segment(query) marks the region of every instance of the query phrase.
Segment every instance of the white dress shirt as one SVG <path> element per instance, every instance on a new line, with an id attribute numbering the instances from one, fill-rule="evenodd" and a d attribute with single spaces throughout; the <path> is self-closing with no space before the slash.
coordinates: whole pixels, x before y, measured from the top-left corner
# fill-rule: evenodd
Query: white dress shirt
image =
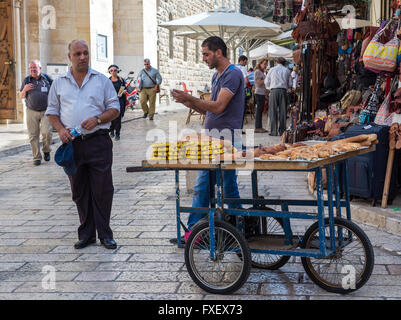
<path id="1" fill-rule="evenodd" d="M 280 64 L 275 67 L 269 70 L 265 80 L 265 85 L 269 90 L 274 89 L 280 88 L 283 89 L 287 89 L 292 87 L 292 79 L 290 70 L 284 66 Z"/>
<path id="2" fill-rule="evenodd" d="M 80 89 L 71 73 L 71 69 L 65 74 L 56 79 L 52 85 L 48 97 L 48 106 L 46 111 L 46 115 L 54 115 L 59 116 L 61 121 L 65 128 L 71 130 L 77 127 L 81 127 L 81 124 L 86 120 L 92 117 L 98 116 L 110 108 L 120 110 L 120 104 L 114 87 L 111 81 L 104 75 L 90 68 L 89 69 Z M 110 129 L 110 123 L 102 123 L 94 129 L 90 131 L 81 128 L 83 134 L 87 134 L 92 133 L 100 129 Z"/>

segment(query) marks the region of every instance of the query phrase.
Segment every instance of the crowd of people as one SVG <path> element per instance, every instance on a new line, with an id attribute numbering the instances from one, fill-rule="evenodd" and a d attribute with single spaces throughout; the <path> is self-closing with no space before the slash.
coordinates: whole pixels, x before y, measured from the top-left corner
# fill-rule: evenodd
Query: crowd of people
<path id="1" fill-rule="evenodd" d="M 296 67 L 291 69 L 287 67 L 287 61 L 283 58 L 276 59 L 276 67 L 268 68 L 269 61 L 266 57 L 259 60 L 254 68 L 247 69 L 248 57 L 241 55 L 236 66 L 242 71 L 245 81 L 245 106 L 244 119 L 249 103 L 249 99 L 256 106 L 255 119 L 255 133 L 267 133 L 269 131 L 263 128 L 263 113 L 268 110 L 266 128 L 270 122 L 270 135 L 273 136 L 281 136 L 286 129 L 287 114 L 289 102 L 288 93 L 297 89 L 298 83 L 298 71 Z"/>

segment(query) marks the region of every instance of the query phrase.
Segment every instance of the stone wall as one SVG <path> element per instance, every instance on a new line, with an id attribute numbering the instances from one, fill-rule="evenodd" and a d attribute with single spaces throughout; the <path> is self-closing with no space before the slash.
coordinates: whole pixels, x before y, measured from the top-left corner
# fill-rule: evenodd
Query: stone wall
<path id="1" fill-rule="evenodd" d="M 91 67 L 107 76 L 109 75 L 107 71 L 109 66 L 114 63 L 114 40 L 113 23 L 113 3 L 109 0 L 90 0 L 90 39 Z M 99 44 L 97 39 L 99 34 L 100 35 L 107 38 L 107 57 L 99 57 L 98 55 L 97 48 Z"/>
<path id="2" fill-rule="evenodd" d="M 144 52 L 143 9 L 143 0 L 113 0 L 113 16 L 114 20 L 113 24 L 114 28 L 114 54 L 115 62 L 122 70 L 122 76 L 125 78 L 130 71 L 134 71 L 136 75 L 143 66 Z"/>
<path id="3" fill-rule="evenodd" d="M 193 91 L 194 95 L 197 95 L 197 90 L 202 90 L 206 84 L 210 87 L 211 78 L 214 71 L 210 70 L 202 60 L 201 47 L 201 41 L 197 41 L 187 38 L 174 36 L 174 49 L 172 58 L 170 58 L 169 37 L 169 29 L 158 27 L 158 55 L 159 69 L 164 79 L 163 88 L 170 90 L 174 88 L 181 89 L 180 82 L 185 82 L 188 89 Z M 216 1 L 212 0 L 194 1 L 172 0 L 160 0 L 158 5 L 157 16 L 158 24 L 168 21 L 170 16 L 173 20 L 211 10 L 215 7 Z M 224 1 L 226 6 L 230 6 L 235 9 L 235 1 Z M 185 62 L 184 55 L 184 41 L 187 41 L 187 58 Z M 222 1 L 217 1 L 218 6 L 223 5 Z"/>

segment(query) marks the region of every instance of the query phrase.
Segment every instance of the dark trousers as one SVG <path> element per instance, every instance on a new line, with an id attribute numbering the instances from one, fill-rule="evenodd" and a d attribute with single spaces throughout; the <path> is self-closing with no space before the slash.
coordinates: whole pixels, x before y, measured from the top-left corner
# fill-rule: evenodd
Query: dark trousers
<path id="1" fill-rule="evenodd" d="M 77 168 L 76 174 L 70 178 L 72 193 L 72 197 L 77 207 L 81 225 L 78 229 L 78 236 L 79 240 L 83 240 L 96 238 L 96 230 L 100 239 L 109 238 L 113 238 L 113 233 L 110 227 L 110 220 L 114 190 L 112 178 L 112 164 L 113 160 L 112 149 L 112 142 L 106 131 L 106 135 L 100 135 L 84 140 L 75 139 L 73 143 L 74 149 L 74 157 Z"/>
<path id="2" fill-rule="evenodd" d="M 257 107 L 256 112 L 255 125 L 255 129 L 259 129 L 263 128 L 262 121 L 264 108 L 265 104 L 265 99 L 266 101 L 265 95 L 255 94 L 255 99 Z"/>
<path id="3" fill-rule="evenodd" d="M 287 112 L 288 101 L 288 97 L 286 89 L 272 89 L 269 96 L 269 115 L 271 127 L 271 135 L 281 135 L 285 132 L 286 128 Z"/>
<path id="4" fill-rule="evenodd" d="M 118 118 L 114 119 L 111 123 L 110 132 L 113 133 L 115 132 L 116 136 L 120 136 L 121 129 L 122 125 L 122 118 L 124 117 L 125 111 L 125 105 L 126 101 L 124 97 L 124 100 L 120 99 L 120 114 Z"/>

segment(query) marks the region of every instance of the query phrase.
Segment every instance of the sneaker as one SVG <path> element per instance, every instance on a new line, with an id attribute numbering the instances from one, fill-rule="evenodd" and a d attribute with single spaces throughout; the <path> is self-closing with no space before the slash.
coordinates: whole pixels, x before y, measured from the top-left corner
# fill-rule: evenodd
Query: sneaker
<path id="1" fill-rule="evenodd" d="M 44 153 L 44 160 L 47 162 L 49 162 L 51 158 L 50 155 L 50 153 Z"/>
<path id="2" fill-rule="evenodd" d="M 192 232 L 192 230 L 188 230 L 190 231 L 185 232 L 185 238 L 184 236 L 185 240 L 185 243 L 187 243 L 189 237 Z"/>
<path id="3" fill-rule="evenodd" d="M 185 232 L 185 243 L 187 243 L 190 236 L 192 232 L 192 230 L 187 230 L 189 231 Z M 201 239 L 202 238 L 198 237 L 195 242 L 196 245 L 198 245 Z"/>
<path id="4" fill-rule="evenodd" d="M 34 166 L 40 166 L 41 164 L 41 160 L 34 160 L 33 162 Z"/>

